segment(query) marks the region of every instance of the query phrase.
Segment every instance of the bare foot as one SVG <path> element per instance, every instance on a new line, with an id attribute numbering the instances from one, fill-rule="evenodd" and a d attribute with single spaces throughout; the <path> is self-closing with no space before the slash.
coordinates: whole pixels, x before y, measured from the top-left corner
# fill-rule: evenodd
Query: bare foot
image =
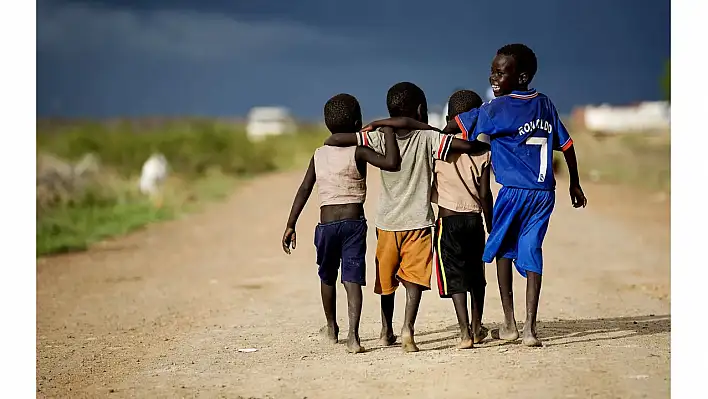
<path id="1" fill-rule="evenodd" d="M 338 343 L 338 338 L 339 328 L 337 324 L 333 324 L 335 325 L 327 325 L 323 326 L 320 330 L 320 334 L 322 334 L 329 342 L 334 344 Z"/>
<path id="2" fill-rule="evenodd" d="M 492 338 L 499 339 L 507 341 L 514 341 L 519 338 L 519 334 L 518 330 L 514 324 L 513 327 L 509 327 L 503 326 L 500 328 L 492 331 Z"/>
<path id="3" fill-rule="evenodd" d="M 461 341 L 457 346 L 458 349 L 470 349 L 474 347 L 473 336 L 471 325 L 467 325 L 461 329 L 460 339 Z"/>
<path id="4" fill-rule="evenodd" d="M 403 334 L 401 338 L 402 340 L 402 347 L 403 351 L 408 353 L 413 352 L 417 352 L 420 350 L 419 349 L 414 341 L 414 340 L 413 336 L 403 336 Z"/>
<path id="5" fill-rule="evenodd" d="M 484 326 L 481 326 L 478 331 L 474 333 L 474 338 L 473 342 L 474 344 L 478 344 L 480 343 L 488 336 L 489 332 L 488 328 Z"/>
<path id="6" fill-rule="evenodd" d="M 379 344 L 383 346 L 390 346 L 396 343 L 397 337 L 393 332 L 382 330 L 380 337 Z"/>
<path id="7" fill-rule="evenodd" d="M 473 338 L 467 338 L 465 339 L 463 339 L 457 346 L 458 349 L 470 349 L 474 348 Z"/>
<path id="8" fill-rule="evenodd" d="M 361 346 L 360 342 L 359 337 L 350 335 L 347 340 L 346 346 L 347 352 L 355 354 L 357 353 L 361 353 L 365 352 L 365 348 Z"/>
<path id="9" fill-rule="evenodd" d="M 542 347 L 543 345 L 541 341 L 537 338 L 535 332 L 530 329 L 525 329 L 523 333 L 522 342 L 523 345 L 530 347 Z"/>

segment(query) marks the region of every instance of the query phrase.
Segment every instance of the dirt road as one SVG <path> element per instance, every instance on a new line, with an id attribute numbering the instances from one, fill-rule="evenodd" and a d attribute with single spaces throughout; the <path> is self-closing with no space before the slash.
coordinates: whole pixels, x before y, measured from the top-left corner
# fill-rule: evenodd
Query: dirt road
<path id="1" fill-rule="evenodd" d="M 307 207 L 298 226 L 298 247 L 289 258 L 282 252 L 279 242 L 292 198 L 301 178 L 301 171 L 268 176 L 249 183 L 227 201 L 197 215 L 151 227 L 130 236 L 105 243 L 85 253 L 40 260 L 37 267 L 37 397 L 119 397 L 394 398 L 403 397 L 444 398 L 492 397 L 503 398 L 666 398 L 670 393 L 669 203 L 658 198 L 642 198 L 630 191 L 585 185 L 590 207 L 580 211 L 572 209 L 561 181 L 557 203 L 544 248 L 546 263 L 539 315 L 539 335 L 546 346 L 536 349 L 489 340 L 472 350 L 457 351 L 457 327 L 451 301 L 439 299 L 435 289 L 424 294 L 416 331 L 421 353 L 403 354 L 399 346 L 382 348 L 376 342 L 380 326 L 377 295 L 373 294 L 375 237 L 370 219 L 368 284 L 365 289 L 361 334 L 367 353 L 356 355 L 345 354 L 344 344 L 325 344 L 316 333 L 323 323 L 314 255 L 313 232 L 318 214 L 315 197 Z M 493 328 L 503 319 L 494 266 L 489 264 L 484 324 Z M 525 280 L 515 275 L 516 319 L 523 321 Z M 373 219 L 378 191 L 378 176 L 371 172 L 367 214 Z M 339 327 L 346 331 L 346 303 L 343 289 L 338 290 Z M 398 294 L 394 322 L 397 329 L 401 326 L 405 296 Z M 241 348 L 257 348 L 257 352 L 241 353 Z"/>

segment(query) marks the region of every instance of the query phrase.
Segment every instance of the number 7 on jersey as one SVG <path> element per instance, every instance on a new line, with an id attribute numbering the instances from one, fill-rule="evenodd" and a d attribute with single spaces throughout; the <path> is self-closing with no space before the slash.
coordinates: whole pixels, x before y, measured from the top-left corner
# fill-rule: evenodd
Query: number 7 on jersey
<path id="1" fill-rule="evenodd" d="M 540 168 L 537 182 L 544 182 L 547 169 L 548 156 L 547 152 L 548 146 L 548 138 L 544 137 L 529 137 L 526 142 L 527 145 L 540 145 Z"/>

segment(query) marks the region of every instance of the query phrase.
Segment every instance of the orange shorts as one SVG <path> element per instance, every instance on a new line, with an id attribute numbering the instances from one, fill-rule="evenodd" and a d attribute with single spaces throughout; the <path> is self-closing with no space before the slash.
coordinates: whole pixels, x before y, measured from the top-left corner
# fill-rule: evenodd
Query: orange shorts
<path id="1" fill-rule="evenodd" d="M 399 279 L 422 286 L 424 290 L 430 289 L 433 260 L 432 243 L 432 228 L 428 228 L 403 231 L 391 231 L 381 230 L 377 228 L 376 233 L 377 237 L 376 262 L 376 276 L 374 292 L 378 294 L 387 295 L 394 293 L 399 284 Z"/>

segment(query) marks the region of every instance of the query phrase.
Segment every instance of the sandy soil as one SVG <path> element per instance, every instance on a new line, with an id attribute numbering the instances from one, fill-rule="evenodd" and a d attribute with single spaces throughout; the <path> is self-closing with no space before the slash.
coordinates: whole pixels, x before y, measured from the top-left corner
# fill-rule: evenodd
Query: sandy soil
<path id="1" fill-rule="evenodd" d="M 37 397 L 94 397 L 371 398 L 386 397 L 623 398 L 668 397 L 670 393 L 670 299 L 669 202 L 660 196 L 643 196 L 630 190 L 585 184 L 590 206 L 580 212 L 571 208 L 563 182 L 559 183 L 558 200 L 544 248 L 546 263 L 539 315 L 539 334 L 546 346 L 535 349 L 488 339 L 474 350 L 456 350 L 458 331 L 451 301 L 439 299 L 435 289 L 424 294 L 416 330 L 421 352 L 405 355 L 398 346 L 384 348 L 377 345 L 379 325 L 378 297 L 373 293 L 375 237 L 370 219 L 368 284 L 365 290 L 361 334 L 367 353 L 356 355 L 345 354 L 344 344 L 325 344 L 316 333 L 323 323 L 314 255 L 313 232 L 318 214 L 316 199 L 309 204 L 299 222 L 297 250 L 289 257 L 282 252 L 279 240 L 301 172 L 271 175 L 249 183 L 228 200 L 194 216 L 150 227 L 133 235 L 103 243 L 87 252 L 37 261 Z M 493 329 L 503 319 L 494 266 L 487 266 L 488 287 L 484 323 Z M 525 280 L 515 275 L 516 319 L 523 321 Z M 378 177 L 372 172 L 367 213 L 373 218 L 378 192 Z M 346 331 L 346 302 L 343 288 L 338 290 L 339 327 Z M 398 294 L 394 323 L 400 329 L 405 296 Z M 243 348 L 256 348 L 257 352 L 241 353 Z"/>

